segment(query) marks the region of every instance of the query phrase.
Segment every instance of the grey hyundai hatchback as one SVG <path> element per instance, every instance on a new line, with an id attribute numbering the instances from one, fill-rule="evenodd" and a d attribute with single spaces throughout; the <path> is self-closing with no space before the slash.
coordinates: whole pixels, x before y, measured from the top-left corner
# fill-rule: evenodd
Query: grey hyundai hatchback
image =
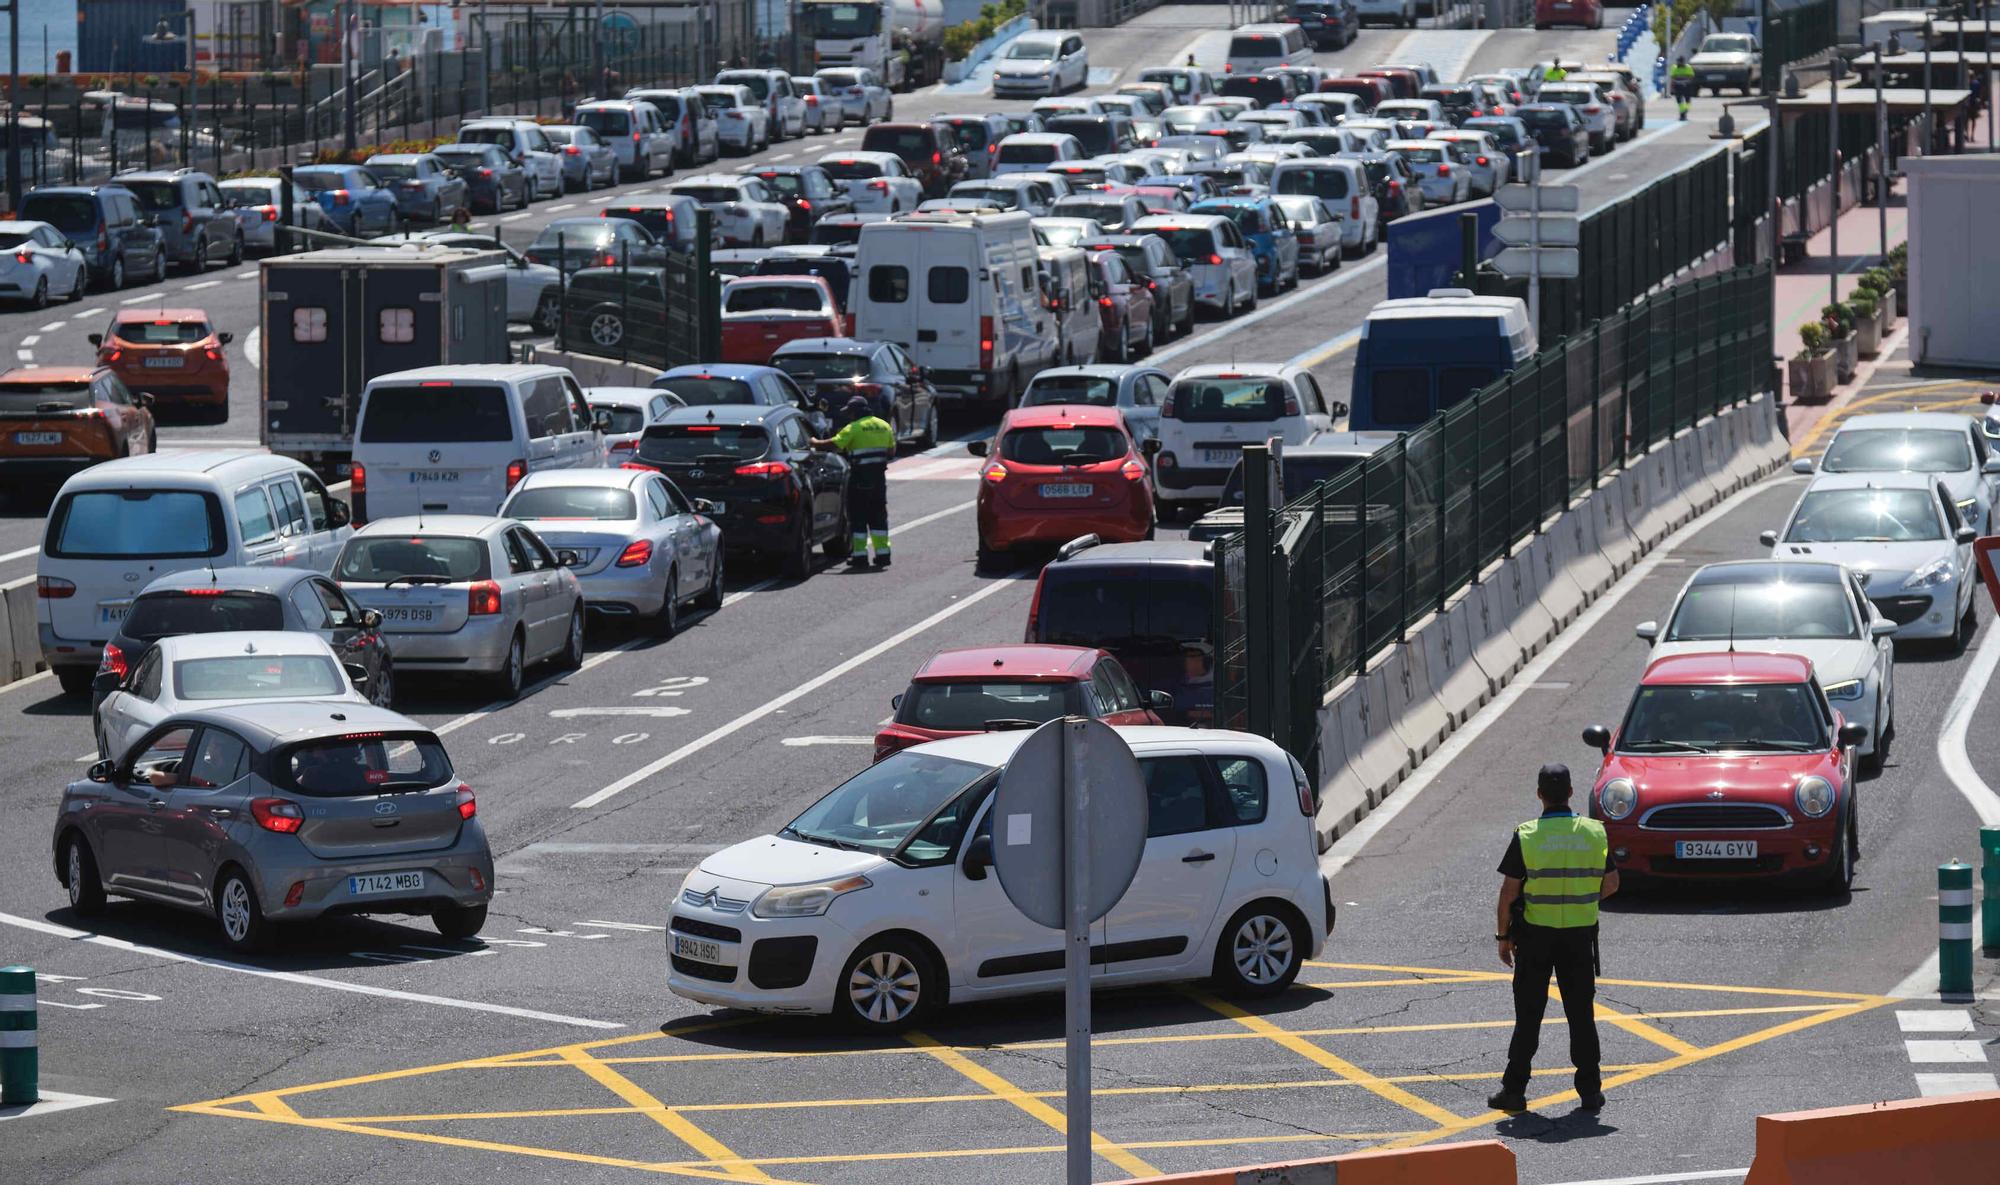
<path id="1" fill-rule="evenodd" d="M 444 937 L 463 940 L 482 929 L 492 895 L 493 861 L 472 790 L 458 779 L 437 735 L 406 717 L 370 704 L 272 703 L 178 714 L 155 727 L 121 759 L 100 761 L 64 792 L 52 837 L 56 872 L 78 914 L 96 913 L 110 894 L 154 901 L 214 916 L 227 946 L 245 952 L 264 945 L 274 924 L 340 914 L 427 914 Z"/>

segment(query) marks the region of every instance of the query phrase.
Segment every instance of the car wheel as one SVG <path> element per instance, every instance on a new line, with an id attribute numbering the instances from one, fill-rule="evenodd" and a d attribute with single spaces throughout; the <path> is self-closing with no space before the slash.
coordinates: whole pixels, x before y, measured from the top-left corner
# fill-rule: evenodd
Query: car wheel
<path id="1" fill-rule="evenodd" d="M 152 279 L 153 283 L 164 283 L 168 275 L 168 262 L 165 252 L 162 250 L 155 253 L 155 265 Z"/>
<path id="2" fill-rule="evenodd" d="M 805 580 L 813 574 L 813 541 L 809 517 L 811 511 L 803 512 L 796 539 L 783 560 L 783 575 L 795 580 Z"/>
<path id="3" fill-rule="evenodd" d="M 585 656 L 585 613 L 580 598 L 579 603 L 573 608 L 566 636 L 565 645 L 560 657 L 560 663 L 564 669 L 574 670 L 582 666 Z"/>
<path id="4" fill-rule="evenodd" d="M 488 913 L 488 905 L 466 907 L 458 906 L 442 906 L 431 914 L 433 924 L 443 938 L 453 940 L 465 940 L 477 935 L 485 924 Z"/>
<path id="5" fill-rule="evenodd" d="M 525 665 L 525 643 L 522 635 L 517 631 L 511 639 L 506 657 L 502 667 L 495 677 L 495 689 L 502 700 L 511 701 L 518 698 L 524 685 Z"/>
<path id="6" fill-rule="evenodd" d="M 49 303 L 49 285 L 46 277 L 40 277 L 37 282 L 36 287 L 29 301 L 29 308 L 36 310 L 45 309 Z"/>
<path id="7" fill-rule="evenodd" d="M 1121 363 L 1129 363 L 1133 361 L 1134 353 L 1132 346 L 1129 322 L 1121 324 L 1118 342 L 1117 361 Z"/>
<path id="8" fill-rule="evenodd" d="M 1824 875 L 1823 887 L 1829 893 L 1836 896 L 1846 896 L 1852 892 L 1857 858 L 1855 839 L 1858 828 L 1850 810 L 1845 823 L 1841 826 L 1835 847 Z"/>
<path id="9" fill-rule="evenodd" d="M 1222 320 L 1229 320 L 1234 318 L 1237 313 L 1235 291 L 1232 285 L 1226 292 L 1224 303 L 1220 315 Z"/>
<path id="10" fill-rule="evenodd" d="M 244 262 L 245 248 L 240 232 L 232 241 L 231 251 L 226 264 L 232 268 L 240 266 Z"/>
<path id="11" fill-rule="evenodd" d="M 1149 320 L 1142 349 L 1140 352 L 1142 356 L 1150 356 L 1154 351 L 1157 344 L 1154 329 Z"/>
<path id="12" fill-rule="evenodd" d="M 764 244 L 764 236 L 762 228 L 758 227 L 753 232 L 752 238 L 750 246 L 753 248 L 761 248 Z"/>
<path id="13" fill-rule="evenodd" d="M 122 255 L 114 257 L 110 269 L 105 278 L 105 291 L 113 291 L 120 289 L 124 286 L 126 275 Z"/>
<path id="14" fill-rule="evenodd" d="M 1194 302 L 1190 299 L 1186 312 L 1177 329 L 1178 337 L 1187 337 L 1194 332 L 1196 320 Z"/>
<path id="15" fill-rule="evenodd" d="M 65 299 L 71 304 L 80 301 L 85 294 L 88 284 L 88 272 L 86 267 L 78 266 L 75 280 Z"/>
<path id="16" fill-rule="evenodd" d="M 237 951 L 256 951 L 263 946 L 268 934 L 268 929 L 254 890 L 244 872 L 233 865 L 226 868 L 215 893 L 216 918 L 226 946 Z"/>
<path id="17" fill-rule="evenodd" d="M 1237 912 L 1222 930 L 1214 961 L 1214 976 L 1226 990 L 1236 994 L 1267 996 L 1283 991 L 1297 977 L 1310 944 L 1293 910 L 1277 901 L 1256 901 Z"/>
<path id="18" fill-rule="evenodd" d="M 708 612 L 721 609 L 725 593 L 724 555 L 718 546 L 708 586 L 694 602 L 694 607 Z"/>
<path id="19" fill-rule="evenodd" d="M 94 670 L 88 667 L 74 666 L 55 667 L 55 672 L 62 691 L 69 695 L 84 695 L 90 690 L 94 677 Z"/>
<path id="20" fill-rule="evenodd" d="M 192 275 L 197 275 L 204 271 L 207 264 L 209 247 L 206 240 L 198 238 L 189 259 L 184 265 L 186 273 Z"/>
<path id="21" fill-rule="evenodd" d="M 1962 654 L 1970 644 L 1976 629 L 1976 615 L 1972 604 L 1969 599 L 1966 608 L 1955 624 L 1954 631 L 1946 643 L 1946 650 L 1953 655 Z"/>
<path id="22" fill-rule="evenodd" d="M 669 571 L 666 581 L 662 604 L 652 621 L 653 633 L 660 638 L 670 638 L 679 631 L 679 618 L 678 573 L 677 568 Z"/>
<path id="23" fill-rule="evenodd" d="M 930 957 L 913 942 L 893 935 L 867 940 L 847 962 L 836 984 L 835 1013 L 849 1024 L 869 1031 L 894 1032 L 914 1022 L 935 1007 L 944 987 Z"/>
<path id="24" fill-rule="evenodd" d="M 594 308 L 587 314 L 585 321 L 586 332 L 593 344 L 606 349 L 616 348 L 623 340 L 626 333 L 624 310 L 619 306 L 606 303 Z"/>
<path id="25" fill-rule="evenodd" d="M 65 843 L 63 867 L 70 909 L 80 916 L 91 916 L 102 911 L 106 903 L 106 896 L 99 871 L 87 840 L 79 833 L 72 832 Z"/>
<path id="26" fill-rule="evenodd" d="M 441 199 L 434 198 L 428 218 L 428 222 L 434 226 L 439 224 L 442 220 Z"/>
<path id="27" fill-rule="evenodd" d="M 922 443 L 925 448 L 937 447 L 940 439 L 939 420 L 939 413 L 934 400 L 930 405 L 926 415 L 925 427 L 922 436 Z"/>
<path id="28" fill-rule="evenodd" d="M 386 659 L 370 689 L 368 698 L 373 705 L 386 709 L 393 708 L 395 694 L 394 671 L 392 662 Z"/>
<path id="29" fill-rule="evenodd" d="M 559 318 L 560 307 L 557 294 L 553 292 L 546 292 L 539 300 L 531 318 L 531 326 L 539 332 L 550 333 L 555 331 Z"/>

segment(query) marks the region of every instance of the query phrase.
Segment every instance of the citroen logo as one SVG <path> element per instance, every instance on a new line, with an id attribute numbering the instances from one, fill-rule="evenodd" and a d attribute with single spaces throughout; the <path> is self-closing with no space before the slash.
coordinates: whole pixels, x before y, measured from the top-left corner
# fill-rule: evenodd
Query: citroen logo
<path id="1" fill-rule="evenodd" d="M 717 897 L 716 891 L 712 888 L 699 894 L 691 892 L 686 896 L 689 903 L 700 906 L 714 907 Z"/>

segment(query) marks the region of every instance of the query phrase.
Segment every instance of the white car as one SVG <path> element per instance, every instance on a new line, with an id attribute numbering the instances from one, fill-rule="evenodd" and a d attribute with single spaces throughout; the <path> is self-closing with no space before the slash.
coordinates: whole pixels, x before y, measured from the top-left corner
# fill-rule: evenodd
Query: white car
<path id="1" fill-rule="evenodd" d="M 1091 218 L 1056 216 L 1052 217 L 1037 217 L 1032 220 L 1032 228 L 1039 244 L 1051 247 L 1066 247 L 1077 246 L 1089 240 L 1101 237 L 1107 232 L 1099 222 Z"/>
<path id="2" fill-rule="evenodd" d="M 86 262 L 80 250 L 48 223 L 37 221 L 0 221 L 0 299 L 24 301 L 34 308 L 43 308 L 53 299 L 72 301 L 82 298 L 90 279 Z"/>
<path id="3" fill-rule="evenodd" d="M 996 61 L 992 78 L 993 93 L 997 97 L 1028 95 L 1057 95 L 1087 86 L 1089 78 L 1089 55 L 1082 37 L 1074 30 L 1038 30 L 1024 33 L 1014 38 Z"/>
<path id="4" fill-rule="evenodd" d="M 716 85 L 741 85 L 750 92 L 755 102 L 766 110 L 769 116 L 771 138 L 775 140 L 799 137 L 804 134 L 805 116 L 805 102 L 795 94 L 790 75 L 781 70 L 771 68 L 726 69 L 717 73 L 712 83 Z"/>
<path id="5" fill-rule="evenodd" d="M 1962 521 L 1984 535 L 1992 533 L 1992 517 L 2000 471 L 2000 457 L 1969 418 L 1954 413 L 1916 413 L 1857 414 L 1843 420 L 1816 467 L 1828 473 L 1918 472 L 1934 475 L 1947 486 Z M 1812 473 L 1816 466 L 1810 459 L 1794 461 L 1794 472 Z"/>
<path id="6" fill-rule="evenodd" d="M 1293 232 L 1298 239 L 1300 267 L 1316 276 L 1338 268 L 1345 253 L 1342 221 L 1331 214 L 1326 203 L 1310 195 L 1274 195 L 1273 201 L 1291 223 Z"/>
<path id="7" fill-rule="evenodd" d="M 1616 143 L 1616 113 L 1614 105 L 1600 93 L 1595 83 L 1558 81 L 1544 83 L 1538 92 L 1537 102 L 1546 103 L 1558 102 L 1567 104 L 1576 110 L 1583 121 L 1589 136 L 1591 154 L 1610 152 Z"/>
<path id="8" fill-rule="evenodd" d="M 769 109 L 757 100 L 747 87 L 737 85 L 703 85 L 692 89 L 716 124 L 719 148 L 743 155 L 769 147 L 774 137 Z"/>
<path id="9" fill-rule="evenodd" d="M 1175 379 L 1160 413 L 1158 437 L 1161 449 L 1154 460 L 1156 492 L 1162 522 L 1183 509 L 1216 502 L 1245 445 L 1280 436 L 1287 446 L 1303 445 L 1317 433 L 1332 431 L 1334 419 L 1347 414 L 1344 405 L 1327 400 L 1317 380 L 1308 370 L 1291 364 L 1250 362 L 1200 365 L 1184 370 Z"/>
<path id="10" fill-rule="evenodd" d="M 1870 735 L 1859 751 L 1865 764 L 1878 769 L 1888 752 L 1894 722 L 1893 637 L 1898 628 L 1869 601 L 1856 575 L 1835 563 L 1801 559 L 1755 560 L 1708 564 L 1697 570 L 1681 589 L 1663 627 L 1655 621 L 1639 622 L 1635 633 L 1654 647 L 1648 662 L 1675 655 L 1741 651 L 1793 654 L 1809 659 L 1822 689 L 1848 722 L 1866 725 Z"/>
<path id="11" fill-rule="evenodd" d="M 1714 94 L 1720 94 L 1724 86 L 1736 86 L 1745 97 L 1761 82 L 1759 46 L 1755 37 L 1747 33 L 1715 33 L 1705 37 L 1687 63 L 1694 72 L 1694 81 L 1697 91 L 1704 86 Z"/>
<path id="12" fill-rule="evenodd" d="M 792 84 L 798 96 L 804 104 L 803 132 L 807 134 L 819 134 L 841 129 L 845 124 L 845 99 L 829 87 L 825 87 L 816 76 L 793 77 Z"/>
<path id="13" fill-rule="evenodd" d="M 1046 118 L 1070 114 L 1086 114 L 1095 115 L 1108 113 L 1096 98 L 1084 96 L 1062 97 L 1052 96 L 1037 100 L 1030 108 L 1031 113 Z"/>
<path id="14" fill-rule="evenodd" d="M 560 293 L 560 277 L 556 267 L 531 262 L 516 249 L 488 235 L 473 232 L 444 230 L 424 232 L 411 232 L 376 240 L 377 244 L 400 243 L 418 249 L 429 247 L 450 247 L 502 251 L 507 256 L 506 291 L 508 322 L 530 325 L 541 332 L 552 332 L 556 326 Z"/>
<path id="15" fill-rule="evenodd" d="M 584 388 L 584 394 L 607 447 L 607 464 L 620 464 L 636 451 L 638 443 L 647 428 L 664 422 L 672 409 L 686 405 L 678 395 L 657 388 L 601 386 Z"/>
<path id="16" fill-rule="evenodd" d="M 1392 140 L 1387 147 L 1389 151 L 1401 157 L 1417 179 L 1426 206 L 1459 203 L 1469 200 L 1471 193 L 1471 175 L 1463 160 L 1464 149 L 1444 141 L 1424 139 L 1420 140 Z"/>
<path id="17" fill-rule="evenodd" d="M 1759 540 L 1772 548 L 1772 559 L 1809 559 L 1842 564 L 1853 571 L 1882 615 L 1898 625 L 1898 639 L 1943 639 L 1960 648 L 1968 641 L 1976 624 L 1971 603 L 1975 581 L 1971 544 L 1978 532 L 1961 521 L 1947 487 L 1933 475 L 1916 473 L 1822 474 L 1813 479 L 1779 531 L 1763 531 Z"/>
<path id="18" fill-rule="evenodd" d="M 702 174 L 672 183 L 665 192 L 692 198 L 713 213 L 713 223 L 727 245 L 759 247 L 784 243 L 790 209 L 777 199 L 758 178 L 731 174 Z"/>
<path id="19" fill-rule="evenodd" d="M 992 819 L 995 775 L 1030 733 L 1013 731 L 969 735 L 903 750 L 853 776 L 780 830 L 709 855 L 686 879 L 668 910 L 670 991 L 697 1002 L 761 1012 L 826 1014 L 879 1033 L 913 1024 L 943 1005 L 1058 990 L 1063 982 L 1062 936 L 1028 919 L 1007 897 L 992 867 L 992 847 L 1012 834 Z M 1259 996 L 1280 993 L 1324 946 L 1335 921 L 1330 892 L 1318 870 L 1312 822 L 1315 796 L 1298 764 L 1268 739 L 1219 729 L 1121 728 L 1148 783 L 1148 835 L 1133 883 L 1100 923 L 1109 957 L 1092 968 L 1093 987 L 1215 977 L 1232 993 Z"/>
<path id="20" fill-rule="evenodd" d="M 951 199 L 971 198 L 1004 210 L 1023 210 L 1036 217 L 1049 214 L 1049 203 L 1042 189 L 1014 174 L 986 180 L 962 181 L 954 185 L 946 196 Z"/>
<path id="21" fill-rule="evenodd" d="M 852 151 L 828 154 L 817 162 L 846 192 L 854 204 L 854 212 L 893 214 L 914 211 L 924 199 L 922 182 L 911 175 L 904 161 L 892 152 Z"/>
<path id="22" fill-rule="evenodd" d="M 121 756 L 153 727 L 175 714 L 273 700 L 367 704 L 329 643 L 317 634 L 300 631 L 240 631 L 175 635 L 161 638 L 136 662 L 121 685 L 110 692 L 96 711 L 98 750 L 101 757 Z"/>
<path id="23" fill-rule="evenodd" d="M 1194 299 L 1197 305 L 1205 305 L 1225 319 L 1233 318 L 1240 309 L 1254 308 L 1258 297 L 1257 266 L 1253 251 L 1233 220 L 1226 216 L 1206 214 L 1162 214 L 1142 218 L 1125 231 L 1129 234 L 1151 234 L 1160 237 L 1188 271 L 1194 285 Z"/>
<path id="24" fill-rule="evenodd" d="M 1204 104 L 1171 107 L 1162 112 L 1159 120 L 1170 135 L 1199 135 L 1221 130 L 1228 121 L 1228 117 L 1219 107 Z"/>
<path id="25" fill-rule="evenodd" d="M 840 97 L 843 111 L 843 124 L 852 123 L 864 126 L 893 118 L 894 107 L 892 94 L 876 77 L 872 69 L 841 67 L 821 69 L 814 74 L 822 83 L 822 93 Z"/>
<path id="26" fill-rule="evenodd" d="M 532 200 L 560 197 L 565 189 L 560 152 L 533 120 L 495 117 L 468 120 L 461 124 L 457 137 L 459 143 L 480 143 L 496 145 L 522 166 L 528 176 Z"/>

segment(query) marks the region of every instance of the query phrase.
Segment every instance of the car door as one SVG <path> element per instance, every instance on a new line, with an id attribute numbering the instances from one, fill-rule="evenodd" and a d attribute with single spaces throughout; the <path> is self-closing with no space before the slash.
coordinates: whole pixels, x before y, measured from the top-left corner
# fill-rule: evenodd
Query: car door
<path id="1" fill-rule="evenodd" d="M 228 842 L 228 830 L 236 820 L 248 814 L 247 776 L 249 769 L 249 748 L 240 737 L 210 724 L 201 729 L 180 772 L 180 781 L 167 794 L 165 807 L 158 811 L 160 866 L 163 892 L 179 903 L 204 905 Z M 249 869 L 254 880 L 257 870 Z"/>
<path id="2" fill-rule="evenodd" d="M 352 529 L 348 524 L 345 503 L 340 504 L 341 510 L 337 515 L 334 508 L 337 501 L 315 475 L 308 471 L 301 470 L 294 473 L 304 499 L 310 533 L 310 557 L 305 564 L 315 571 L 329 572 Z"/>
<path id="3" fill-rule="evenodd" d="M 703 555 L 698 526 L 690 507 L 663 479 L 651 478 L 643 482 L 643 496 L 659 526 L 660 533 L 671 542 L 676 585 L 668 591 L 678 600 L 683 594 L 682 590 L 702 587 L 707 575 L 707 557 Z"/>
<path id="4" fill-rule="evenodd" d="M 1868 597 L 1852 571 L 1843 569 L 1843 576 L 1851 602 L 1861 626 L 1860 637 L 1871 640 L 1875 649 L 1874 666 L 1881 705 L 1885 711 L 1893 713 L 1894 653 L 1893 634 L 1878 636 L 1873 633 L 1874 622 L 1888 620 Z"/>
<path id="5" fill-rule="evenodd" d="M 992 867 L 969 867 L 961 850 L 952 875 L 952 926 L 946 958 L 955 970 L 954 983 L 982 993 L 1032 992 L 1060 986 L 1064 979 L 1063 935 L 1028 919 L 1006 895 Z M 1006 837 L 995 837 L 991 793 L 978 809 L 967 847 L 989 848 Z M 1107 919 L 1100 919 L 1092 928 L 1092 946 L 1102 946 Z M 1103 964 L 1092 964 L 1093 979 L 1104 974 Z"/>
<path id="6" fill-rule="evenodd" d="M 227 259 L 234 252 L 234 245 L 241 233 L 233 210 L 228 206 L 217 184 L 213 181 L 203 178 L 193 184 L 199 205 L 196 218 L 208 225 L 211 254 L 219 258 Z"/>
<path id="7" fill-rule="evenodd" d="M 249 565 L 266 565 L 284 562 L 286 555 L 286 542 L 280 532 L 278 520 L 266 489 L 261 484 L 247 487 L 233 495 L 232 506 L 242 542 L 241 561 Z"/>
<path id="8" fill-rule="evenodd" d="M 509 570 L 508 578 L 516 588 L 522 608 L 522 627 L 525 635 L 528 661 L 536 661 L 551 648 L 550 635 L 551 603 L 553 592 L 546 567 L 534 545 L 519 527 L 511 527 L 504 532 L 503 547 Z"/>
<path id="9" fill-rule="evenodd" d="M 565 373 L 554 380 L 562 389 L 569 420 L 569 430 L 561 436 L 560 451 L 564 468 L 601 468 L 605 466 L 608 454 L 601 434 L 595 426 L 588 402 L 581 387 Z"/>
<path id="10" fill-rule="evenodd" d="M 1975 567 L 1970 542 L 1954 543 L 1953 553 L 1958 597 L 1953 609 L 1957 612 L 1962 612 L 1969 607 L 1974 585 Z M 1943 482 L 1934 484 L 1935 496 L 1940 506 L 1947 538 L 1954 537 L 1961 527 L 1966 525 L 1955 505 L 1949 489 Z"/>
<path id="11" fill-rule="evenodd" d="M 265 490 L 269 498 L 278 528 L 281 548 L 279 554 L 269 562 L 309 569 L 313 567 L 313 534 L 299 487 L 295 478 L 288 474 L 265 483 Z"/>
<path id="12" fill-rule="evenodd" d="M 164 892 L 162 814 L 166 809 L 171 788 L 155 788 L 145 776 L 148 770 L 174 770 L 187 753 L 197 730 L 193 725 L 175 725 L 150 734 L 139 745 L 129 766 L 121 762 L 111 782 L 105 784 L 102 802 L 90 812 L 95 821 L 93 845 L 104 885 L 117 891 L 156 894 Z"/>
<path id="13" fill-rule="evenodd" d="M 1224 825 L 1219 800 L 1223 794 L 1209 759 L 1197 751 L 1144 756 L 1139 763 L 1148 795 L 1148 832 L 1139 867 L 1125 894 L 1107 916 L 1108 978 L 1112 980 L 1158 977 L 1207 954 L 1198 948 L 1212 927 L 1234 865 L 1236 841 L 1233 829 Z"/>
<path id="14" fill-rule="evenodd" d="M 1130 404 L 1122 409 L 1128 428 L 1139 442 L 1158 437 L 1160 409 L 1171 383 L 1164 372 L 1148 370 L 1136 374 L 1130 384 Z"/>

